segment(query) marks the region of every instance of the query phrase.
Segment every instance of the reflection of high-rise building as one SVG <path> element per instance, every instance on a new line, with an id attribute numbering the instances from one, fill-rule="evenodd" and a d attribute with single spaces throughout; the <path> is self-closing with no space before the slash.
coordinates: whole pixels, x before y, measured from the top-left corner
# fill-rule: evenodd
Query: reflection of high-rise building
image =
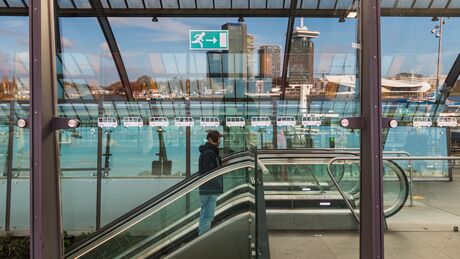
<path id="1" fill-rule="evenodd" d="M 254 77 L 254 56 L 255 44 L 254 46 L 255 39 L 253 35 L 248 34 L 246 38 L 246 60 L 247 74 L 248 78 L 250 78 Z"/>
<path id="2" fill-rule="evenodd" d="M 314 43 L 310 40 L 313 38 L 317 38 L 320 32 L 316 31 L 309 31 L 307 27 L 303 25 L 303 18 L 301 21 L 301 26 L 296 28 L 293 33 L 290 52 L 288 70 L 289 84 L 305 84 L 307 83 L 312 84 L 313 80 L 314 64 L 313 66 L 314 58 Z"/>
<path id="3" fill-rule="evenodd" d="M 223 70 L 226 75 L 231 78 L 246 78 L 247 74 L 247 63 L 245 60 L 245 55 L 244 55 L 247 51 L 247 25 L 242 23 L 227 23 L 222 26 L 222 30 L 228 30 L 229 47 L 227 51 L 223 51 Z"/>
<path id="4" fill-rule="evenodd" d="M 274 45 L 264 45 L 260 47 L 259 52 L 259 65 L 260 77 L 267 78 L 271 78 L 275 80 L 280 77 L 280 46 Z"/>

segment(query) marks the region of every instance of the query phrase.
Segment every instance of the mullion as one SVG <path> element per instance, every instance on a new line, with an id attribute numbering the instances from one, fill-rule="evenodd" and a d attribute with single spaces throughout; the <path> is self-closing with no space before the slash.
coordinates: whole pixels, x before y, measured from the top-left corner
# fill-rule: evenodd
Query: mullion
<path id="1" fill-rule="evenodd" d="M 164 9 L 162 0 L 159 0 L 160 2 L 161 9 Z"/>
<path id="2" fill-rule="evenodd" d="M 145 0 L 140 0 L 142 1 L 143 9 L 147 9 L 146 8 Z"/>
<path id="3" fill-rule="evenodd" d="M 417 0 L 413 0 L 413 2 L 410 8 L 413 9 L 411 8 L 415 8 L 414 7 L 417 2 Z"/>
<path id="4" fill-rule="evenodd" d="M 180 2 L 181 1 L 177 0 L 178 9 L 181 9 Z"/>
<path id="5" fill-rule="evenodd" d="M 447 9 L 451 3 L 452 1 L 453 0 L 448 0 L 448 1 L 444 8 Z"/>
<path id="6" fill-rule="evenodd" d="M 268 9 L 268 1 L 270 0 L 266 0 L 265 10 L 266 9 Z"/>
<path id="7" fill-rule="evenodd" d="M 28 7 L 28 6 L 25 0 L 21 0 L 24 6 L 27 7 Z"/>
<path id="8" fill-rule="evenodd" d="M 109 9 L 114 9 L 112 7 L 111 0 L 107 0 L 107 4 L 108 2 Z"/>
<path id="9" fill-rule="evenodd" d="M 400 0 L 396 0 L 395 4 L 394 4 L 393 8 L 396 8 L 398 5 Z"/>
<path id="10" fill-rule="evenodd" d="M 124 2 L 126 6 L 127 9 L 131 9 L 130 8 L 128 4 L 127 0 L 124 0 Z"/>
<path id="11" fill-rule="evenodd" d="M 215 6 L 215 0 L 213 0 L 213 9 L 217 8 Z"/>
<path id="12" fill-rule="evenodd" d="M 316 9 L 319 9 L 320 8 L 321 0 L 318 0 L 317 7 Z"/>
<path id="13" fill-rule="evenodd" d="M 336 11 L 338 3 L 339 0 L 336 0 L 334 6 L 332 10 Z M 353 6 L 353 2 L 350 8 L 350 11 Z"/>
<path id="14" fill-rule="evenodd" d="M 197 0 L 193 1 L 195 2 L 195 9 L 198 9 Z"/>
<path id="15" fill-rule="evenodd" d="M 3 0 L 3 1 L 8 9 L 9 7 L 10 9 L 10 6 L 8 2 L 6 1 L 8 0 Z"/>

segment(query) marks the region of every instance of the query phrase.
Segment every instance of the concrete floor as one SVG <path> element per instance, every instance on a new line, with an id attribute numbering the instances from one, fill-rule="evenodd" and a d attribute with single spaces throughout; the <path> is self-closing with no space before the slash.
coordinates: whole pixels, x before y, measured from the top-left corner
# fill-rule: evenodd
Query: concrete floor
<path id="1" fill-rule="evenodd" d="M 429 259 L 460 258 L 460 232 L 453 232 L 453 226 L 460 226 L 460 177 L 457 170 L 454 175 L 454 182 L 427 182 L 414 184 L 414 206 L 409 206 L 409 203 L 397 214 L 387 220 L 388 229 L 385 233 L 385 259 Z M 331 232 L 309 231 L 300 232 L 272 231 L 269 235 L 271 258 L 285 258 L 344 259 L 359 259 L 359 234 L 355 232 Z"/>

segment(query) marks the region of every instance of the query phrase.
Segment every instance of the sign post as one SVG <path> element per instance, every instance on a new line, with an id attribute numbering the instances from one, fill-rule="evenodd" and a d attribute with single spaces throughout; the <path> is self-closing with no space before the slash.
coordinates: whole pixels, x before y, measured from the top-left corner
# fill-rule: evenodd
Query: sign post
<path id="1" fill-rule="evenodd" d="M 189 40 L 190 50 L 228 50 L 228 30 L 189 30 Z"/>

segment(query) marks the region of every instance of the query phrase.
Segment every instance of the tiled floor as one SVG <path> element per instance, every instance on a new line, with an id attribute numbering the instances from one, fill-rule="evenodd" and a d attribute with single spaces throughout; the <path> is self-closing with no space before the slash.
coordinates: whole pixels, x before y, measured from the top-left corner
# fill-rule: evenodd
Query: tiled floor
<path id="1" fill-rule="evenodd" d="M 389 230 L 385 232 L 385 259 L 442 259 L 447 258 L 460 259 L 460 232 L 453 232 L 453 226 L 460 226 L 460 179 L 457 171 L 453 182 L 433 182 L 415 183 L 414 192 L 414 207 L 406 206 L 397 214 L 387 220 Z M 282 231 L 276 232 L 272 231 L 269 235 L 271 258 L 275 259 L 280 258 L 345 259 L 359 259 L 359 232 L 324 232 L 314 231 L 294 232 Z"/>
<path id="2" fill-rule="evenodd" d="M 359 238 L 357 232 L 284 232 L 279 231 L 275 232 L 270 232 L 270 248 L 271 258 L 275 259 L 280 258 L 345 259 L 355 259 L 359 258 Z M 460 232 L 436 232 L 432 231 L 418 232 L 401 232 L 389 231 L 385 233 L 385 259 L 442 259 L 447 258 L 456 259 L 460 258 Z"/>

